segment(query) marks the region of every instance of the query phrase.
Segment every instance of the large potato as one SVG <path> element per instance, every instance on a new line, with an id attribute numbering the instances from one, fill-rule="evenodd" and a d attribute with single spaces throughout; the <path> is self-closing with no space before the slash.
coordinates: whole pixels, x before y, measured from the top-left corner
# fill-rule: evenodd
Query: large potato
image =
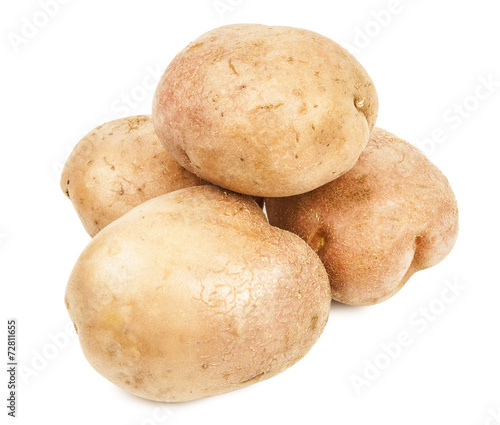
<path id="1" fill-rule="evenodd" d="M 93 236 L 110 223 L 137 205 L 151 198 L 179 189 L 208 183 L 183 168 L 168 154 L 156 136 L 150 116 L 133 116 L 109 122 L 94 129 L 80 141 L 71 154 L 66 163 L 61 176 L 61 188 L 71 200 L 87 232 Z"/>
<path id="2" fill-rule="evenodd" d="M 184 401 L 231 391 L 274 376 L 292 365 L 305 355 L 319 337 L 327 321 L 331 300 L 327 273 L 317 255 L 297 236 L 269 225 L 263 212 L 252 199 L 224 191 L 213 186 L 200 186 L 181 190 L 153 199 L 137 207 L 103 229 L 84 250 L 73 270 L 66 291 L 66 304 L 77 331 L 84 354 L 94 368 L 112 382 L 138 396 L 160 401 Z"/>
<path id="3" fill-rule="evenodd" d="M 287 196 L 307 192 L 335 179 L 353 166 L 367 142 L 378 112 L 378 99 L 372 80 L 356 59 L 332 40 L 313 32 L 297 28 L 256 25 L 229 25 L 210 31 L 193 42 L 175 57 L 160 80 L 153 103 L 153 121 L 160 140 L 182 166 L 206 180 L 237 192 L 259 196 Z"/>
<path id="4" fill-rule="evenodd" d="M 368 145 L 354 168 L 340 178 L 309 193 L 298 196 L 279 199 L 266 199 L 266 206 L 271 224 L 298 234 L 319 254 L 329 274 L 333 299 L 347 304 L 368 305 L 383 301 L 396 293 L 415 272 L 432 266 L 442 261 L 451 250 L 457 237 L 458 227 L 458 212 L 456 200 L 446 177 L 417 149 L 390 133 L 376 127 Z"/>

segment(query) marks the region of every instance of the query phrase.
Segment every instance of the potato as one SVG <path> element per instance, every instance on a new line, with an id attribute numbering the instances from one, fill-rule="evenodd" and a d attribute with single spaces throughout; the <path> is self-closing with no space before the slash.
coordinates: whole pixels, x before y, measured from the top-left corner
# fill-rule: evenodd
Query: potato
<path id="1" fill-rule="evenodd" d="M 330 309 L 330 289 L 327 274 L 318 256 L 297 236 L 269 225 L 263 212 L 252 199 L 211 186 L 199 186 L 176 191 L 141 204 L 102 230 L 90 243 L 80 257 L 70 277 L 66 292 L 66 306 L 75 325 L 84 354 L 94 368 L 112 382 L 138 396 L 158 401 L 185 401 L 232 391 L 274 376 L 292 365 L 306 354 L 319 337 L 327 321 Z"/>
<path id="2" fill-rule="evenodd" d="M 182 166 L 206 180 L 237 192 L 259 196 L 288 196 L 306 192 L 333 180 L 352 168 L 367 143 L 378 112 L 378 101 L 373 82 L 358 61 L 339 45 L 324 36 L 303 29 L 257 25 L 229 25 L 208 32 L 189 45 L 175 57 L 160 80 L 153 103 L 153 120 L 158 136 L 169 152 Z"/>
<path id="3" fill-rule="evenodd" d="M 293 197 L 265 200 L 270 223 L 298 234 L 319 254 L 329 274 L 333 299 L 347 304 L 358 305 L 369 305 L 383 301 L 395 294 L 415 272 L 435 265 L 445 258 L 454 245 L 458 230 L 458 212 L 456 200 L 447 179 L 419 150 L 389 132 L 376 128 L 366 149 L 353 169 L 340 178 L 309 193 Z"/>
<path id="4" fill-rule="evenodd" d="M 93 236 L 110 223 L 137 205 L 151 198 L 179 189 L 208 183 L 183 168 L 168 154 L 156 136 L 150 116 L 134 116 L 113 121 L 97 127 L 82 139 L 71 154 L 66 163 L 61 176 L 61 188 L 71 200 L 87 232 Z"/>

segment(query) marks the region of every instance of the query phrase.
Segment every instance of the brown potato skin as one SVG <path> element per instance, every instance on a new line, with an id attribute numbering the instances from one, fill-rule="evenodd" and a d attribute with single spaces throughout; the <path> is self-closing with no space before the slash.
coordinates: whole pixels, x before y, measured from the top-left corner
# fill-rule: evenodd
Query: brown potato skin
<path id="1" fill-rule="evenodd" d="M 319 337 L 328 319 L 331 298 L 327 273 L 317 255 L 297 236 L 269 225 L 263 212 L 251 198 L 225 191 L 214 186 L 201 186 L 179 190 L 143 203 L 103 229 L 87 246 L 75 266 L 68 283 L 65 302 L 76 328 L 84 354 L 94 368 L 113 383 L 138 396 L 159 401 L 186 401 L 228 392 L 274 376 L 292 365 L 306 354 Z"/>
<path id="2" fill-rule="evenodd" d="M 416 148 L 392 134 L 379 128 L 375 128 L 367 147 L 360 157 L 355 167 L 338 179 L 307 194 L 284 198 L 266 198 L 265 203 L 270 223 L 281 228 L 291 231 L 302 237 L 320 256 L 329 274 L 333 300 L 352 305 L 370 305 L 384 301 L 396 293 L 415 272 L 435 265 L 445 258 L 454 245 L 458 232 L 458 211 L 456 199 L 446 177 Z"/>
<path id="3" fill-rule="evenodd" d="M 150 116 L 142 115 L 115 120 L 99 126 L 84 137 L 75 148 L 65 164 L 61 177 L 61 188 L 72 202 L 87 232 L 93 236 L 110 223 L 134 207 L 151 198 L 179 189 L 208 183 L 181 167 L 166 151 L 156 135 Z"/>
<path id="4" fill-rule="evenodd" d="M 215 184 L 240 193 L 258 196 L 289 196 L 309 191 L 331 181 L 352 168 L 367 142 L 378 112 L 378 98 L 372 81 L 358 61 L 338 44 L 320 34 L 297 28 L 245 24 L 220 27 L 203 35 L 189 45 L 175 57 L 160 80 L 153 102 L 153 120 L 158 136 L 169 152 L 186 169 Z"/>

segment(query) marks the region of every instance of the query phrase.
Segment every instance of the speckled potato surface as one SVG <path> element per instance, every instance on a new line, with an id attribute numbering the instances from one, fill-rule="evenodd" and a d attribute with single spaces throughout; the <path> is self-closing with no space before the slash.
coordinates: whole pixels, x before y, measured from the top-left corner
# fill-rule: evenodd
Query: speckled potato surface
<path id="1" fill-rule="evenodd" d="M 297 28 L 246 24 L 220 27 L 203 35 L 189 45 L 175 57 L 160 80 L 153 103 L 153 120 L 158 136 L 169 152 L 186 169 L 213 183 L 237 192 L 259 196 L 287 196 L 307 192 L 333 180 L 352 168 L 367 143 L 378 112 L 378 99 L 372 80 L 356 59 L 338 44 L 320 34 Z"/>
<path id="2" fill-rule="evenodd" d="M 263 212 L 251 198 L 224 191 L 213 186 L 199 186 L 173 192 L 143 203 L 109 225 L 93 238 L 78 260 L 68 282 L 65 301 L 86 358 L 97 371 L 112 382 L 138 396 L 159 401 L 185 401 L 228 392 L 274 376 L 292 365 L 306 354 L 319 337 L 328 319 L 331 298 L 328 277 L 319 257 L 298 236 L 269 225 Z"/>
<path id="3" fill-rule="evenodd" d="M 375 128 L 368 146 L 353 169 L 340 178 L 309 193 L 297 196 L 278 199 L 269 198 L 265 200 L 270 223 L 298 234 L 318 253 L 328 272 L 332 289 L 332 298 L 343 303 L 355 305 L 367 305 L 380 302 L 394 295 L 415 272 L 435 265 L 445 258 L 455 243 L 458 231 L 458 209 L 454 194 L 445 176 L 416 148 L 392 134 L 379 128 Z"/>
<path id="4" fill-rule="evenodd" d="M 142 115 L 115 120 L 102 125 L 93 130 L 80 141 L 67 160 L 61 176 L 61 188 L 72 202 L 87 232 L 93 236 L 110 223 L 134 207 L 149 199 L 179 189 L 208 183 L 183 168 L 167 153 L 157 137 L 150 116 Z"/>

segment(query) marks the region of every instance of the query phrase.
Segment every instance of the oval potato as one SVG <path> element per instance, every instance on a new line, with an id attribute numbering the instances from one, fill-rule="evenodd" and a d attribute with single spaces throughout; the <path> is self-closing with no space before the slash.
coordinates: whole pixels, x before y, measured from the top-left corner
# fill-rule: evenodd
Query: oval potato
<path id="1" fill-rule="evenodd" d="M 157 137 L 150 116 L 143 115 L 129 117 L 109 122 L 98 127 L 85 136 L 77 145 L 66 162 L 61 177 L 61 188 L 72 202 L 87 232 L 93 236 L 110 223 L 134 207 L 151 198 L 183 188 L 200 185 L 207 183 L 183 168 L 167 153 Z"/>
<path id="2" fill-rule="evenodd" d="M 367 143 L 378 112 L 378 99 L 372 80 L 356 59 L 338 44 L 320 34 L 297 28 L 245 24 L 220 27 L 203 35 L 189 45 L 175 57 L 161 78 L 153 101 L 153 121 L 159 137 L 171 155 L 184 167 L 207 181 L 240 193 L 258 196 L 287 196 L 307 192 L 333 180 L 352 168 Z"/>
<path id="3" fill-rule="evenodd" d="M 99 373 L 120 387 L 138 396 L 158 401 L 184 401 L 228 392 L 274 376 L 292 365 L 306 354 L 319 337 L 327 321 L 330 309 L 330 291 L 327 274 L 317 255 L 297 236 L 269 225 L 263 212 L 253 200 L 212 186 L 201 186 L 184 189 L 161 196 L 140 205 L 106 227 L 91 241 L 78 260 L 69 279 L 65 301 L 86 358 Z"/>
<path id="4" fill-rule="evenodd" d="M 298 234 L 318 253 L 328 271 L 334 300 L 353 305 L 368 305 L 380 302 L 394 295 L 415 272 L 435 265 L 445 258 L 455 244 L 458 231 L 458 209 L 454 194 L 445 176 L 418 149 L 388 132 L 376 127 L 366 149 L 353 169 L 340 178 L 309 193 L 287 198 L 267 198 L 265 203 L 270 223 Z"/>

